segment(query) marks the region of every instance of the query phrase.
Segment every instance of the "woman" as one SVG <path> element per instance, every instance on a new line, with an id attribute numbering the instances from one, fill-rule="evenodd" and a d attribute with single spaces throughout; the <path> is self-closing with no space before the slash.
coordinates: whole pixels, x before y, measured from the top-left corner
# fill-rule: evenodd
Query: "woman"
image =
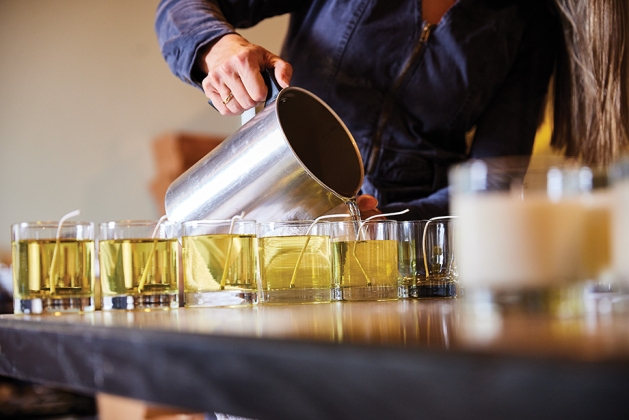
<path id="1" fill-rule="evenodd" d="M 556 67 L 553 145 L 592 164 L 609 163 L 627 142 L 626 71 L 624 45 L 627 8 L 623 0 L 569 0 L 543 1 L 506 0 L 340 1 L 308 0 L 243 1 L 239 0 L 162 0 L 157 12 L 156 29 L 164 57 L 175 74 L 187 82 L 200 87 L 223 115 L 237 115 L 261 102 L 267 94 L 259 71 L 272 67 L 281 86 L 295 85 L 313 92 L 334 109 L 350 130 L 361 152 L 366 173 L 359 204 L 363 215 L 411 209 L 405 219 L 421 219 L 448 214 L 447 170 L 451 165 L 469 158 L 530 154 L 543 110 L 551 76 Z M 252 26 L 266 18 L 290 12 L 291 18 L 281 58 L 239 36 L 235 29 Z"/>

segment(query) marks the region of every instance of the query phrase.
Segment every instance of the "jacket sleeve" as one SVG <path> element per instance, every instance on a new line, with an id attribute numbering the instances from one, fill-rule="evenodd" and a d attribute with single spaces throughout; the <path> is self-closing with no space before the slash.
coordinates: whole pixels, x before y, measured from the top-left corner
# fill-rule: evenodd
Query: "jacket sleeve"
<path id="1" fill-rule="evenodd" d="M 426 220 L 438 216 L 444 216 L 449 214 L 449 186 L 436 191 L 427 197 L 407 202 L 396 202 L 380 207 L 380 210 L 385 213 L 402 211 L 409 208 L 409 212 L 398 216 L 387 217 L 396 220 Z"/>
<path id="2" fill-rule="evenodd" d="M 198 50 L 208 44 L 214 42 L 224 35 L 236 32 L 235 28 L 245 28 L 253 26 L 266 18 L 289 12 L 302 2 L 295 0 L 262 1 L 250 0 L 161 0 L 158 6 L 154 25 L 162 55 L 173 73 L 186 83 L 199 87 L 204 75 L 194 66 Z"/>

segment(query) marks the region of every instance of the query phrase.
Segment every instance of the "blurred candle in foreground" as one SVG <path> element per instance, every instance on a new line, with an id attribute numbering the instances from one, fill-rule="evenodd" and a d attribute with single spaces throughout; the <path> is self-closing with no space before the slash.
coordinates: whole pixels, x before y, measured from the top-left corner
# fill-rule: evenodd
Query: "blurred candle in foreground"
<path id="1" fill-rule="evenodd" d="M 626 158 L 616 163 L 611 170 L 612 188 L 611 199 L 612 229 L 612 267 L 615 278 L 624 289 L 629 289 L 629 157 Z"/>
<path id="2" fill-rule="evenodd" d="M 609 292 L 612 288 L 610 274 L 612 253 L 611 234 L 611 195 L 608 178 L 607 171 L 600 171 L 595 174 L 591 193 L 584 194 L 581 201 L 584 207 L 584 237 L 583 276 L 592 282 L 591 290 L 597 292 Z"/>
<path id="3" fill-rule="evenodd" d="M 452 214 L 458 216 L 458 227 L 455 233 L 455 254 L 458 260 L 459 279 L 469 301 L 489 303 L 505 310 L 546 311 L 562 316 L 575 314 L 580 311 L 578 292 L 574 286 L 586 277 L 583 257 L 587 251 L 585 222 L 587 213 L 582 196 L 592 190 L 592 173 L 590 169 L 559 158 L 538 156 L 534 157 L 505 157 L 469 161 L 454 167 L 450 174 Z"/>

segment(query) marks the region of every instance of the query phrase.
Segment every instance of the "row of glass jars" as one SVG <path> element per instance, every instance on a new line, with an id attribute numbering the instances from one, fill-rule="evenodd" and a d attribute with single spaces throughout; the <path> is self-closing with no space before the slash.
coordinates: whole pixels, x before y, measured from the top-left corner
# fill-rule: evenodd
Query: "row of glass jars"
<path id="1" fill-rule="evenodd" d="M 339 300 L 381 300 L 414 297 L 457 297 L 457 268 L 452 252 L 452 220 L 448 218 L 426 221 L 397 222 L 392 220 L 348 221 L 290 221 L 257 223 L 252 220 L 234 218 L 230 220 L 207 220 L 178 223 L 166 221 L 117 221 L 101 223 L 97 241 L 93 223 L 67 221 L 63 223 L 49 222 L 19 223 L 12 226 L 14 292 L 14 313 L 25 313 L 93 311 L 95 307 L 95 279 L 100 278 L 101 309 L 176 308 L 182 295 L 184 305 L 190 307 L 249 305 L 259 303 L 274 304 L 324 302 Z M 97 252 L 99 265 L 94 261 Z"/>

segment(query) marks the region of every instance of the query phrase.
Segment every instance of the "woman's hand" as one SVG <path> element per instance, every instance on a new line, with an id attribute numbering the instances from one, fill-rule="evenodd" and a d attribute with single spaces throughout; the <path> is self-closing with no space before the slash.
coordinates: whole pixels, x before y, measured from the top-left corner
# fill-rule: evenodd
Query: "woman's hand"
<path id="1" fill-rule="evenodd" d="M 372 216 L 377 215 L 382 213 L 377 207 L 378 203 L 377 199 L 370 195 L 364 194 L 356 197 L 356 202 L 360 212 L 361 218 L 365 219 Z"/>
<path id="2" fill-rule="evenodd" d="M 292 74 L 292 66 L 278 56 L 257 45 L 252 44 L 238 34 L 229 34 L 221 37 L 218 41 L 199 53 L 197 64 L 207 76 L 202 82 L 202 88 L 217 110 L 223 115 L 238 115 L 248 109 L 252 108 L 265 101 L 267 94 L 267 89 L 260 71 L 274 67 L 277 81 L 281 87 L 288 87 Z"/>

